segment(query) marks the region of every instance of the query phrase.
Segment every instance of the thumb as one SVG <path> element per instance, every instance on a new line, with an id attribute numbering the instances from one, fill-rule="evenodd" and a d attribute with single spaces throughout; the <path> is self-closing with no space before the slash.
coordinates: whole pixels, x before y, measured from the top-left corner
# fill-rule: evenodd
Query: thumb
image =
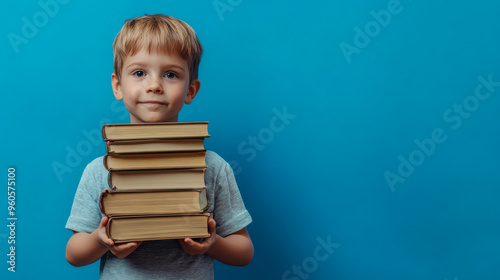
<path id="1" fill-rule="evenodd" d="M 107 236 L 105 228 L 109 218 L 106 216 L 102 218 L 98 229 L 99 235 L 100 238 L 102 242 L 110 246 L 112 246 L 114 245 L 114 241 L 112 240 Z"/>
<path id="2" fill-rule="evenodd" d="M 108 217 L 106 216 L 104 216 L 101 220 L 99 227 L 101 228 L 106 226 L 106 225 L 108 221 Z"/>

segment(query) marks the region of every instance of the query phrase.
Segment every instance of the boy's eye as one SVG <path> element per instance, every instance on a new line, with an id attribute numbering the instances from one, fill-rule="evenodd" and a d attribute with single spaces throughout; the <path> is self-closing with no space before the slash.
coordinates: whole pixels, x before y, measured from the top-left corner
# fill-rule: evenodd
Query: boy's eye
<path id="1" fill-rule="evenodd" d="M 132 74 L 138 77 L 143 77 L 145 75 L 144 71 L 140 70 L 136 71 Z"/>
<path id="2" fill-rule="evenodd" d="M 163 76 L 169 79 L 172 79 L 177 77 L 177 74 L 173 72 L 168 72 Z"/>

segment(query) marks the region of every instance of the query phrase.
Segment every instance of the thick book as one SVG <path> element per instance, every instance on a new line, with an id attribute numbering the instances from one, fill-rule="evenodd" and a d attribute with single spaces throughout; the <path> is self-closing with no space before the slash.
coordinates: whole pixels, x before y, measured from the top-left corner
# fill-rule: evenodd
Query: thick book
<path id="1" fill-rule="evenodd" d="M 204 177 L 206 168 L 196 168 L 194 169 L 177 169 L 155 170 L 142 170 L 120 171 L 110 171 L 108 175 L 108 180 L 109 188 L 115 190 L 134 190 L 138 189 L 149 190 L 163 189 L 188 188 L 201 188 L 205 186 Z"/>
<path id="2" fill-rule="evenodd" d="M 140 216 L 110 216 L 106 226 L 106 232 L 108 237 L 117 243 L 137 241 L 159 240 L 168 239 L 199 238 L 204 238 L 210 236 L 208 232 L 208 212 L 202 214 L 162 215 Z"/>
<path id="3" fill-rule="evenodd" d="M 115 191 L 107 189 L 102 192 L 99 201 L 100 208 L 102 213 L 109 216 L 126 215 L 146 215 L 163 214 L 202 213 L 206 211 L 208 207 L 206 192 L 206 188 L 201 188 L 197 189 L 176 189 L 143 191 L 139 190 L 135 191 Z"/>
<path id="4" fill-rule="evenodd" d="M 147 154 L 134 154 L 112 155 L 108 154 L 104 156 L 103 161 L 105 168 L 110 171 L 113 170 L 140 170 L 163 169 L 190 168 L 206 168 L 205 157 L 205 151 L 201 152 L 177 152 L 169 153 Z"/>
<path id="5" fill-rule="evenodd" d="M 164 139 L 183 138 L 200 138 L 211 137 L 208 133 L 208 122 L 161 122 L 157 123 L 124 124 L 108 124 L 102 126 L 102 132 L 103 140 L 107 141 L 124 140 Z"/>
<path id="6" fill-rule="evenodd" d="M 115 141 L 108 141 L 106 146 L 108 154 L 125 154 L 148 153 L 178 152 L 187 151 L 204 151 L 205 149 L 203 143 L 205 138 L 193 138 L 191 139 L 159 139 L 155 140 Z"/>

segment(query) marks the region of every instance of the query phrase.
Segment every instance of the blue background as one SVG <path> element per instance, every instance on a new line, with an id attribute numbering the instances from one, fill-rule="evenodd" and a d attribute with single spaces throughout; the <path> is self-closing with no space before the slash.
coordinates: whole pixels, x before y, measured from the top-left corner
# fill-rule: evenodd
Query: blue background
<path id="1" fill-rule="evenodd" d="M 210 121 L 207 145 L 232 164 L 244 201 L 254 220 L 248 228 L 256 249 L 252 263 L 244 268 L 216 264 L 216 279 L 500 279 L 500 148 L 499 144 L 500 88 L 497 84 L 487 87 L 480 80 L 500 81 L 500 4 L 496 1 L 420 1 L 400 0 L 344 1 L 98 1 L 9 1 L 4 1 L 0 12 L 1 108 L 1 166 L 4 185 L 0 194 L 0 275 L 2 279 L 33 279 L 45 276 L 54 279 L 97 279 L 98 264 L 76 269 L 65 261 L 65 244 L 72 233 L 64 228 L 82 171 L 88 162 L 105 153 L 104 142 L 98 140 L 101 124 L 129 122 L 122 103 L 114 100 L 109 80 L 113 69 L 111 45 L 124 20 L 145 14 L 165 13 L 187 21 L 197 32 L 205 50 L 200 69 L 201 89 L 193 104 L 184 107 L 179 121 Z M 8 237 L 6 178 L 8 167 L 16 168 L 16 273 L 7 271 Z M 275 112 L 288 113 L 284 123 Z M 44 3 L 58 3 L 44 10 Z M 433 138 L 433 130 L 442 134 Z M 259 144 L 250 144 L 254 136 Z"/>

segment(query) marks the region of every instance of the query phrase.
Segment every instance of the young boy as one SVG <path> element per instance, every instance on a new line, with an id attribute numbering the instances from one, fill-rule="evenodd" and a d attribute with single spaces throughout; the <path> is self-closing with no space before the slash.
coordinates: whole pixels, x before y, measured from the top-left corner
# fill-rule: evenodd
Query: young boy
<path id="1" fill-rule="evenodd" d="M 253 257 L 253 245 L 245 228 L 252 220 L 243 203 L 230 166 L 214 152 L 206 151 L 206 163 L 205 182 L 212 215 L 208 220 L 209 237 L 202 240 L 194 240 L 190 239 L 135 242 L 116 244 L 106 236 L 105 229 L 107 218 L 101 214 L 98 203 L 100 193 L 107 188 L 107 171 L 103 165 L 103 158 L 99 157 L 86 166 L 75 196 L 70 216 L 65 227 L 74 232 L 67 244 L 66 257 L 69 263 L 75 266 L 81 266 L 90 264 L 100 259 L 100 279 L 213 279 L 213 259 L 231 265 L 247 265 Z M 200 88 L 200 82 L 197 77 L 202 52 L 202 48 L 193 29 L 182 21 L 165 15 L 149 15 L 127 20 L 113 43 L 114 57 L 114 72 L 111 77 L 113 91 L 116 99 L 124 101 L 125 106 L 129 113 L 131 123 L 158 122 L 177 122 L 179 113 L 184 103 L 190 104 Z"/>

